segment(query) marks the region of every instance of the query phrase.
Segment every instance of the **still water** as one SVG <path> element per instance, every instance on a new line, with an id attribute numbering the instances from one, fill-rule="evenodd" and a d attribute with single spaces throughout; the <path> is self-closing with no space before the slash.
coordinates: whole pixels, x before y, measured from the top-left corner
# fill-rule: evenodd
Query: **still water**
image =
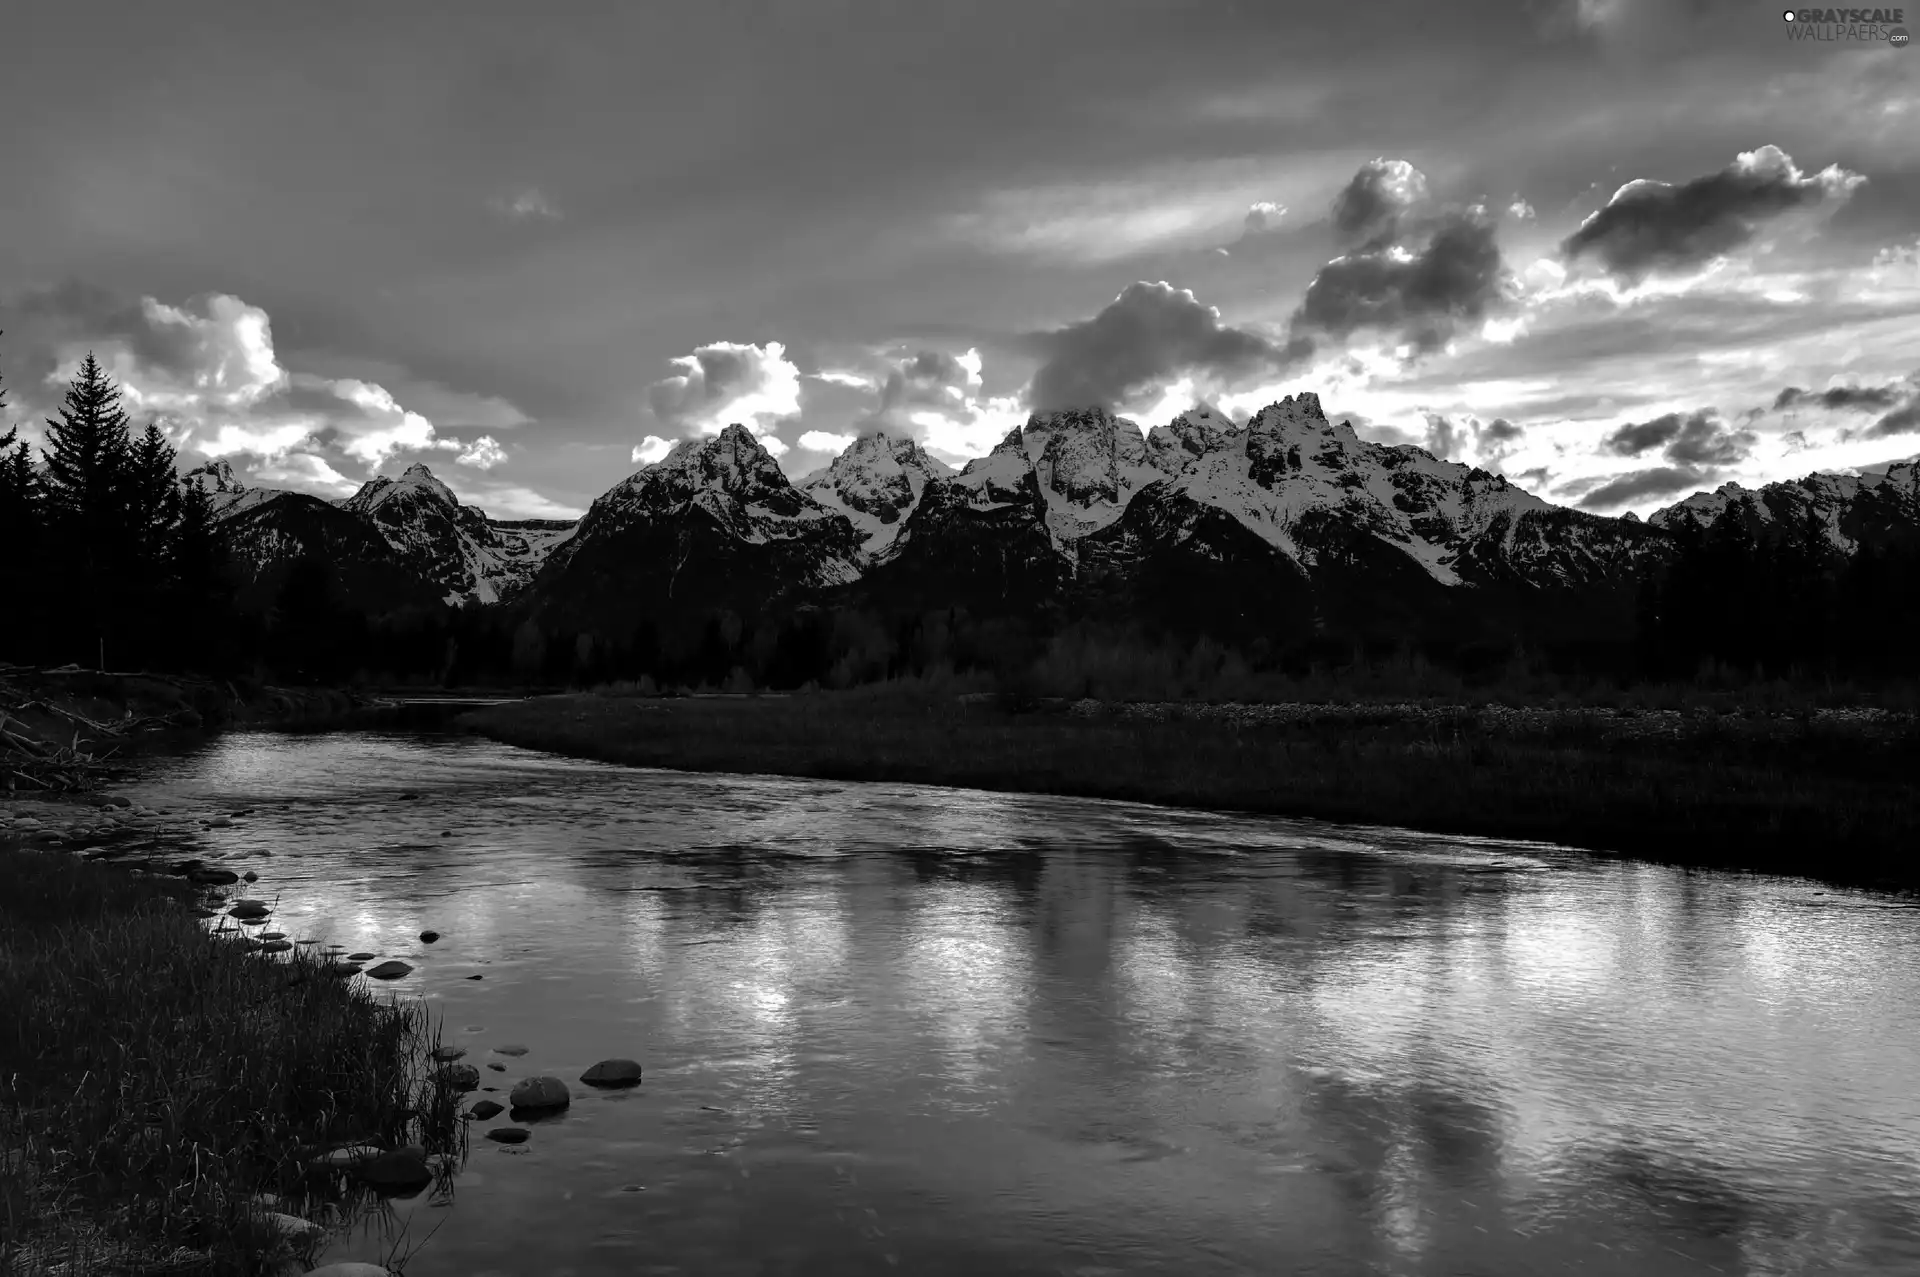
<path id="1" fill-rule="evenodd" d="M 514 1149 L 476 1138 L 450 1203 L 421 1197 L 336 1240 L 324 1258 L 380 1260 L 404 1228 L 411 1277 L 816 1274 L 1507 1274 L 1920 1273 L 1920 908 L 1867 892 L 1613 861 L 1548 847 L 980 791 L 621 769 L 438 733 L 228 734 L 188 753 L 148 759 L 125 793 L 163 808 L 255 810 L 198 843 L 263 876 L 250 895 L 280 899 L 275 927 L 414 964 L 390 989 L 426 999 L 502 1094 L 522 1075 L 553 1072 L 573 1084 L 573 1107 Z M 598 1093 L 574 1081 L 588 1064 L 613 1055 L 644 1063 L 640 1089 Z"/>

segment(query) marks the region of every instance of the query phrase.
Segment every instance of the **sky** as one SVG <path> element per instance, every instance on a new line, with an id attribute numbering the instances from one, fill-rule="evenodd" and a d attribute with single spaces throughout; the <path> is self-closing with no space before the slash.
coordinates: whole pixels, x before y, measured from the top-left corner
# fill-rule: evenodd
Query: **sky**
<path id="1" fill-rule="evenodd" d="M 1856 28 L 1784 22 L 1780 8 L 1728 0 L 1482 0 L 1320 4 L 1223 0 L 618 0 L 428 4 L 27 1 L 10 12 L 0 115 L 0 363 L 11 422 L 34 439 L 88 350 L 123 385 L 136 427 L 158 420 L 190 465 L 221 456 L 251 482 L 337 496 L 419 461 L 496 517 L 567 517 L 679 440 L 745 423 L 798 479 L 874 427 L 910 434 L 953 464 L 982 454 L 1037 407 L 1106 405 L 1148 428 L 1201 401 L 1241 418 L 1281 395 L 1309 389 L 1362 435 L 1494 470 L 1550 500 L 1609 514 L 1649 511 L 1696 490 L 1882 467 L 1920 452 L 1920 53 Z"/>

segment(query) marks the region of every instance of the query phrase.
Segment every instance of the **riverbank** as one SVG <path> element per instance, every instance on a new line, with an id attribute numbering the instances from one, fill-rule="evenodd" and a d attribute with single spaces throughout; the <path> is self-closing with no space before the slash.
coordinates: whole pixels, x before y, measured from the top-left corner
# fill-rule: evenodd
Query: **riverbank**
<path id="1" fill-rule="evenodd" d="M 1542 841 L 1678 864 L 1804 875 L 1860 885 L 1920 890 L 1920 729 L 1908 715 L 1844 710 L 1784 714 L 1408 705 L 1127 706 L 960 696 L 939 685 L 881 686 L 778 697 L 661 698 L 609 691 L 545 697 L 468 712 L 457 725 L 505 743 L 635 766 L 928 784 L 1116 799 Z"/>
<path id="2" fill-rule="evenodd" d="M 0 664 L 0 788 L 9 791 L 69 791 L 89 788 L 119 751 L 141 738 L 172 731 L 268 724 L 321 724 L 345 721 L 372 708 L 375 700 L 362 692 L 330 688 L 286 688 L 199 676 L 89 670 L 74 666 L 50 668 Z"/>
<path id="3" fill-rule="evenodd" d="M 0 840 L 0 1126 L 0 1274 L 245 1274 L 304 1272 L 333 1225 L 349 1218 L 376 1194 L 446 1182 L 465 1147 L 458 1080 L 431 1064 L 440 1029 L 420 1007 L 384 1001 L 326 957 L 270 931 L 247 937 L 222 911 L 245 913 L 208 884 L 235 882 L 233 871 L 141 855 L 155 812 L 42 801 L 37 816 L 10 816 Z M 93 827 L 87 859 L 53 846 L 59 818 Z M 339 1150 L 387 1149 L 381 1160 Z"/>

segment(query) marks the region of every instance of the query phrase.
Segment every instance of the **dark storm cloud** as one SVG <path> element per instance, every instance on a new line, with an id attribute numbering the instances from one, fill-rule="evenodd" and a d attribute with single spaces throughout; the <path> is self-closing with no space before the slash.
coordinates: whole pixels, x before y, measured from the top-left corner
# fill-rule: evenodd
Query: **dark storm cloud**
<path id="1" fill-rule="evenodd" d="M 1885 415 L 1865 432 L 1865 437 L 1873 438 L 1884 437 L 1920 431 L 1920 397 L 1916 397 L 1901 407 Z"/>
<path id="2" fill-rule="evenodd" d="M 892 368 L 881 388 L 879 413 L 883 415 L 904 408 L 924 406 L 949 408 L 965 400 L 969 386 L 977 387 L 978 379 L 970 368 L 953 355 L 944 351 L 921 350 Z"/>
<path id="3" fill-rule="evenodd" d="M 1715 410 L 1707 409 L 1688 414 L 1671 413 L 1640 423 L 1633 423 L 1620 427 L 1603 440 L 1604 450 L 1621 456 L 1636 457 L 1654 448 L 1662 448 L 1666 460 L 1690 467 L 1732 465 L 1747 457 L 1758 437 L 1751 431 L 1731 429 L 1719 421 Z"/>
<path id="4" fill-rule="evenodd" d="M 1486 425 L 1481 433 L 1482 437 L 1493 443 L 1506 443 L 1520 438 L 1524 432 L 1521 428 L 1505 418 L 1496 417 Z"/>
<path id="5" fill-rule="evenodd" d="M 1030 384 L 1029 399 L 1034 410 L 1098 406 L 1113 408 L 1186 375 L 1221 386 L 1285 370 L 1311 354 L 1311 341 L 1299 337 L 1280 345 L 1254 332 L 1221 324 L 1218 309 L 1200 303 L 1192 293 L 1163 282 L 1132 284 L 1092 318 L 1029 337 L 1030 345 L 1045 358 Z"/>
<path id="6" fill-rule="evenodd" d="M 1364 248 L 1330 261 L 1316 273 L 1290 323 L 1296 331 L 1315 331 L 1339 338 L 1367 328 L 1390 333 L 1425 353 L 1443 346 L 1461 324 L 1480 320 L 1503 301 L 1508 274 L 1490 219 L 1474 211 L 1447 215 L 1424 247 L 1415 252 L 1384 245 Z"/>
<path id="7" fill-rule="evenodd" d="M 1588 217 L 1559 247 L 1568 260 L 1596 256 L 1608 272 L 1624 280 L 1637 280 L 1653 272 L 1694 267 L 1750 241 L 1760 221 L 1829 199 L 1842 199 L 1865 178 L 1834 166 L 1812 175 L 1803 174 L 1786 153 L 1771 144 L 1740 155 L 1723 170 L 1677 185 L 1641 178 L 1619 188 L 1607 205 Z"/>
<path id="8" fill-rule="evenodd" d="M 1428 197 L 1425 175 L 1406 161 L 1377 158 L 1364 164 L 1333 200 L 1329 218 L 1343 246 L 1364 245 L 1383 247 L 1398 240 L 1403 218 Z"/>
<path id="9" fill-rule="evenodd" d="M 1709 480 L 1709 476 L 1690 468 L 1674 467 L 1656 467 L 1616 477 L 1586 492 L 1576 503 L 1580 508 L 1595 509 L 1621 505 L 1647 496 L 1663 496 L 1698 490 Z"/>
<path id="10" fill-rule="evenodd" d="M 1670 413 L 1642 423 L 1633 423 L 1620 427 L 1604 440 L 1604 447 L 1617 455 L 1632 457 L 1665 444 L 1676 438 L 1682 430 L 1684 422 L 1680 414 Z"/>
<path id="11" fill-rule="evenodd" d="M 1885 409 L 1899 402 L 1904 395 L 1904 388 L 1893 385 L 1875 387 L 1843 386 L 1832 387 L 1822 392 L 1814 392 L 1791 386 L 1782 390 L 1772 404 L 1776 411 L 1802 403 L 1811 403 L 1830 409 L 1852 408 L 1867 411 Z"/>

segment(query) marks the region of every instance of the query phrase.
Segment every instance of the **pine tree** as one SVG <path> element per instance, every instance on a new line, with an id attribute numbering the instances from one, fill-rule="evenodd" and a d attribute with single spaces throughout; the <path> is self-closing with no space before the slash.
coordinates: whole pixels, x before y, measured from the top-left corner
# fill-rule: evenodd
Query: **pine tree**
<path id="1" fill-rule="evenodd" d="M 110 547 L 112 533 L 120 530 L 122 488 L 131 450 L 128 417 L 120 405 L 120 392 L 90 352 L 63 400 L 58 420 L 47 418 L 50 451 L 42 451 L 47 468 L 45 486 L 48 509 L 54 523 L 64 529 L 83 532 L 96 550 Z"/>
<path id="2" fill-rule="evenodd" d="M 129 522 L 134 560 L 143 581 L 157 581 L 165 566 L 180 523 L 182 498 L 175 468 L 176 452 L 157 425 L 150 422 L 141 436 L 132 444 L 127 461 L 124 508 Z"/>
<path id="3" fill-rule="evenodd" d="M 0 596 L 10 600 L 9 613 L 14 623 L 0 628 L 0 651 L 15 659 L 36 660 L 41 624 L 39 592 L 40 547 L 39 526 L 39 483 L 32 464 L 30 445 L 18 438 L 18 428 L 9 428 L 0 438 Z M 0 385 L 0 412 L 6 407 L 6 392 Z"/>

